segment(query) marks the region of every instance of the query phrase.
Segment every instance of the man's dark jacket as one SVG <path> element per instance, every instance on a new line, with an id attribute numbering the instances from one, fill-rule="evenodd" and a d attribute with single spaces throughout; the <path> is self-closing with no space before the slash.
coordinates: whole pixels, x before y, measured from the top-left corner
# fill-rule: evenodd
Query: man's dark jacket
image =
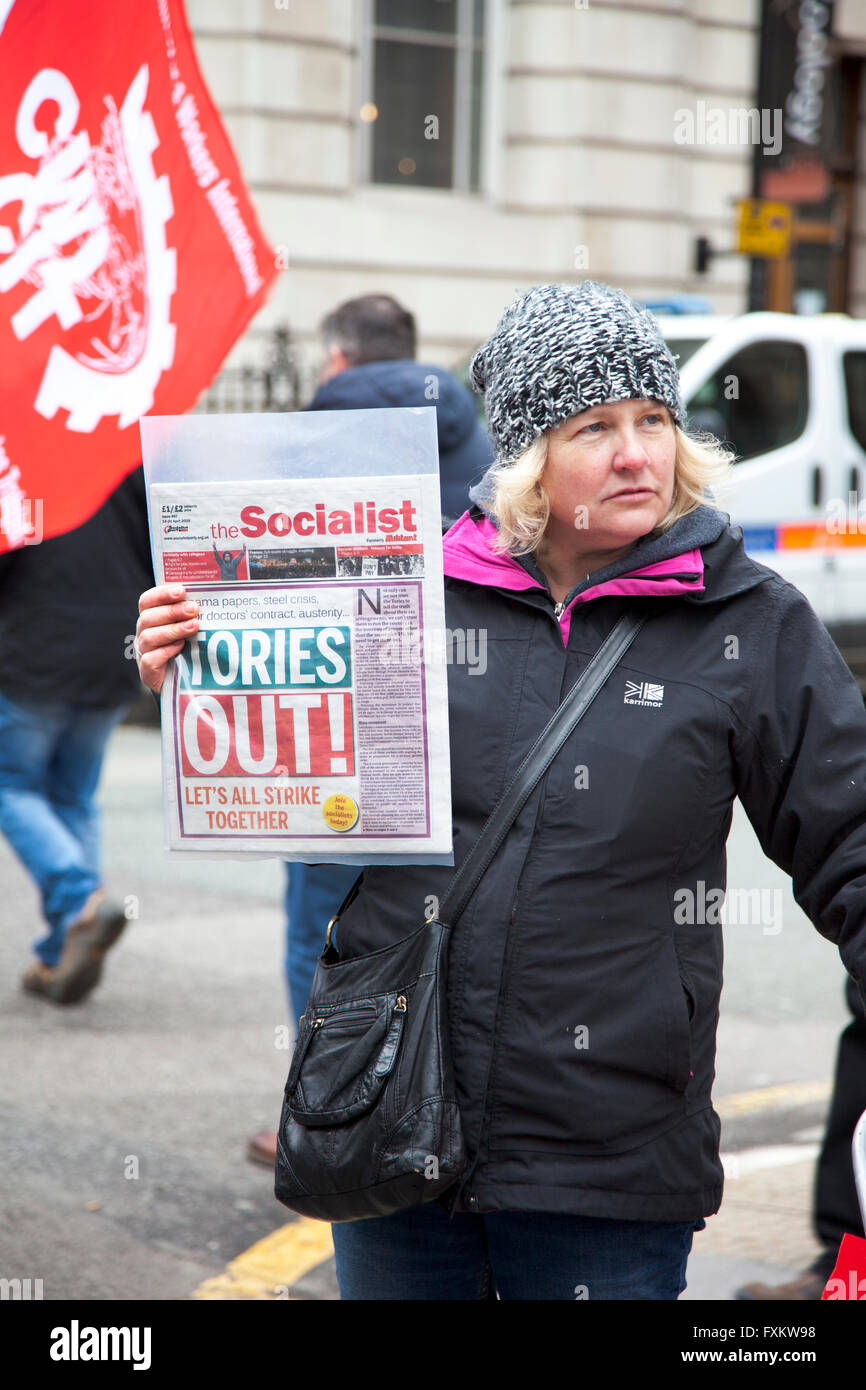
<path id="1" fill-rule="evenodd" d="M 139 594 L 153 584 L 143 470 L 139 467 L 130 474 L 86 523 L 72 531 L 0 556 L 0 691 L 14 702 L 57 701 L 77 706 L 112 708 L 134 701 L 142 690 L 131 645 L 137 619 Z"/>
<path id="2" fill-rule="evenodd" d="M 319 387 L 308 410 L 335 410 L 400 407 L 436 407 L 440 471 L 441 510 L 449 518 L 459 517 L 468 507 L 468 489 L 480 480 L 492 461 L 494 451 L 476 412 L 473 396 L 452 374 L 443 368 L 408 359 L 368 363 L 345 370 Z"/>
<path id="3" fill-rule="evenodd" d="M 710 1103 L 723 959 L 716 890 L 726 883 L 725 845 L 735 797 L 739 796 L 767 855 L 792 876 L 795 898 L 862 986 L 866 976 L 866 715 L 858 688 L 822 624 L 800 591 L 744 554 L 741 531 L 713 508 L 704 506 L 572 590 L 561 617 L 534 563 L 485 559 L 484 512 L 473 509 L 445 538 L 446 622 L 477 658 L 483 633 L 487 662 L 448 666 L 455 861 L 459 865 L 534 739 L 625 609 L 641 608 L 649 619 L 520 814 L 451 936 L 448 989 L 451 1047 L 472 1166 L 458 1192 L 443 1199 L 462 1210 L 545 1210 L 619 1219 L 696 1220 L 718 1210 L 722 1192 L 718 1118 Z M 403 866 L 365 869 L 360 893 L 338 923 L 338 948 L 349 957 L 390 943 L 419 927 L 431 898 L 443 899 L 451 869 Z M 779 935 L 766 935 L 768 989 L 774 952 L 785 948 L 785 922 Z M 637 572 L 665 560 L 681 572 L 663 581 Z"/>

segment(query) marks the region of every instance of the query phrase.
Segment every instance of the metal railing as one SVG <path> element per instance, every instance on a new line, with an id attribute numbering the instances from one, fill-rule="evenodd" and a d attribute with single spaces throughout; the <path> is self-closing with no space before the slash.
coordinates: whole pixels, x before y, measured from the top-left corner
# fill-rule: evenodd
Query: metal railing
<path id="1" fill-rule="evenodd" d="M 293 411 L 301 408 L 311 392 L 308 383 L 304 383 L 287 324 L 274 329 L 264 366 L 225 367 L 196 406 L 196 413 L 236 413 L 282 411 Z"/>

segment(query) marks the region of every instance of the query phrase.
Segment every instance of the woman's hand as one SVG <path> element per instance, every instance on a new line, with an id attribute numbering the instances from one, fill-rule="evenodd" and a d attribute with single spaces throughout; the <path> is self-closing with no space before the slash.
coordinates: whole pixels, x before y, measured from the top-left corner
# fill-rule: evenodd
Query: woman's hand
<path id="1" fill-rule="evenodd" d="M 165 678 L 167 662 L 180 652 L 187 639 L 198 630 L 198 604 L 193 601 L 184 601 L 186 590 L 182 584 L 165 584 L 145 591 L 139 598 L 139 614 L 134 645 L 140 678 L 144 685 L 156 693 L 160 691 Z"/>

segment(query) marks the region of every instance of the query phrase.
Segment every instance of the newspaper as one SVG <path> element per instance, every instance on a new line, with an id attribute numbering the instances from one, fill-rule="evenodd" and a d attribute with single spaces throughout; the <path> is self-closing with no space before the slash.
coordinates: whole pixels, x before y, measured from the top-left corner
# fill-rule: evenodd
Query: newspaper
<path id="1" fill-rule="evenodd" d="M 351 417 L 408 412 L 340 412 L 346 424 L 340 455 L 345 476 L 288 477 L 258 477 L 254 451 L 246 450 L 242 480 L 149 479 L 148 494 L 157 582 L 181 582 L 199 606 L 199 629 L 170 667 L 161 695 L 166 838 L 169 851 L 266 854 L 312 862 L 452 862 L 447 695 L 439 488 L 437 472 L 352 476 L 352 440 Z M 202 466 L 188 461 L 172 470 L 192 473 Z M 211 417 L 215 427 L 230 417 Z"/>

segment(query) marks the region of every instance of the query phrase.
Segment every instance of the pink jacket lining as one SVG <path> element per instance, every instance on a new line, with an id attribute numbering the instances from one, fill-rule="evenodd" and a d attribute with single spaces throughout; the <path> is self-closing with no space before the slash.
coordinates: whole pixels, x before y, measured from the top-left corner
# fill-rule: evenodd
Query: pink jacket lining
<path id="1" fill-rule="evenodd" d="M 542 586 L 508 554 L 497 555 L 488 544 L 497 533 L 494 523 L 486 517 L 475 523 L 467 510 L 447 532 L 443 542 L 445 575 L 478 584 L 514 590 L 538 589 Z M 695 548 L 681 554 L 629 572 L 586 589 L 571 601 L 559 618 L 563 642 L 567 644 L 572 610 L 575 605 L 603 596 L 666 595 L 704 591 L 701 549 Z M 678 578 L 684 572 L 694 573 L 698 578 L 689 582 Z"/>

